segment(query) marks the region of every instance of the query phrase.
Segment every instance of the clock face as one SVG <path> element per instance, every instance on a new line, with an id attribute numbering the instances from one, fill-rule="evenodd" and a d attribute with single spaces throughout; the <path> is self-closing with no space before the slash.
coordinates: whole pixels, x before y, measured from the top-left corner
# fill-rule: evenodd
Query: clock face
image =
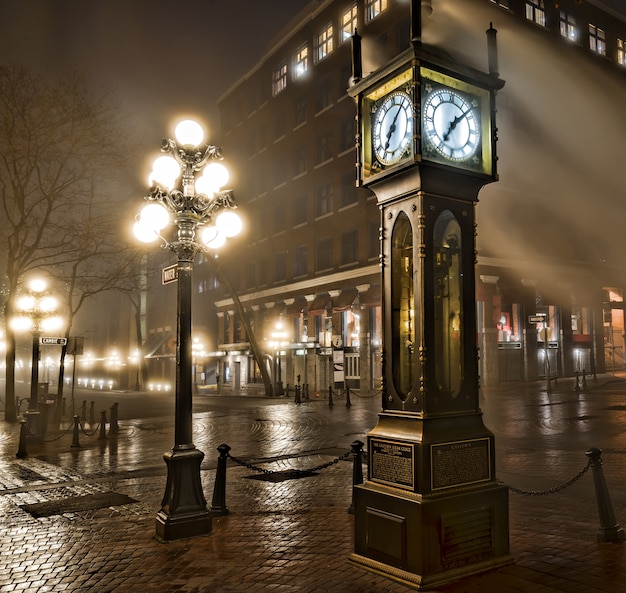
<path id="1" fill-rule="evenodd" d="M 455 163 L 479 164 L 479 158 L 477 154 L 481 145 L 480 103 L 478 97 L 443 86 L 434 86 L 429 83 L 424 86 L 425 96 L 422 112 L 422 123 L 425 148 L 445 160 Z"/>
<path id="2" fill-rule="evenodd" d="M 409 95 L 402 91 L 396 91 L 384 98 L 374 113 L 372 125 L 372 146 L 375 157 L 382 165 L 392 165 L 411 154 L 413 134 L 413 116 L 412 101 Z"/>

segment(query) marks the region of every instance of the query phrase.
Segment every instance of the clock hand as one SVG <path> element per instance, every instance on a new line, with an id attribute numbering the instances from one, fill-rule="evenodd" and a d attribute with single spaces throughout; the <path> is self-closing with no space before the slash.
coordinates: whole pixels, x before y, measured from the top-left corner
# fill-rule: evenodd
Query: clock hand
<path id="1" fill-rule="evenodd" d="M 443 141 L 447 141 L 451 133 L 455 129 L 459 122 L 463 120 L 468 113 L 473 109 L 469 107 L 466 111 L 455 117 L 453 121 L 450 124 L 447 131 L 443 137 Z"/>
<path id="2" fill-rule="evenodd" d="M 395 132 L 396 128 L 396 122 L 400 113 L 401 109 L 401 105 L 398 105 L 398 109 L 395 115 L 389 130 L 387 134 L 387 141 L 385 145 L 385 152 L 389 148 L 391 136 Z"/>

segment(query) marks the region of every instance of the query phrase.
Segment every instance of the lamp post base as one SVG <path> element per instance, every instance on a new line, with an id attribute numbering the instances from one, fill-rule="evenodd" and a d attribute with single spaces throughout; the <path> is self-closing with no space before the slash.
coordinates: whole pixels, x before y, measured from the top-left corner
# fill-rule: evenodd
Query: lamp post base
<path id="1" fill-rule="evenodd" d="M 156 518 L 156 537 L 163 541 L 169 541 L 211 534 L 212 528 L 212 521 L 203 492 L 200 474 L 200 466 L 204 456 L 202 452 L 194 448 L 181 450 L 172 450 L 164 455 L 168 471 L 166 489 L 161 506 Z"/>

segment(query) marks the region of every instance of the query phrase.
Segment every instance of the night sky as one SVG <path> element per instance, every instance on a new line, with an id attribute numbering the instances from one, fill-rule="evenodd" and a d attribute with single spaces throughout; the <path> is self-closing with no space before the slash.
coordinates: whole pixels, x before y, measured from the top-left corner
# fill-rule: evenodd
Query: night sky
<path id="1" fill-rule="evenodd" d="M 0 61 L 3 65 L 22 64 L 35 71 L 60 73 L 76 71 L 87 75 L 91 85 L 99 91 L 109 91 L 118 98 L 139 133 L 144 134 L 153 129 L 156 142 L 169 131 L 170 119 L 182 111 L 198 115 L 218 127 L 216 99 L 264 54 L 273 39 L 309 0 L 187 0 L 180 2 L 169 0 L 0 0 Z M 209 131 L 209 141 L 215 142 Z"/>

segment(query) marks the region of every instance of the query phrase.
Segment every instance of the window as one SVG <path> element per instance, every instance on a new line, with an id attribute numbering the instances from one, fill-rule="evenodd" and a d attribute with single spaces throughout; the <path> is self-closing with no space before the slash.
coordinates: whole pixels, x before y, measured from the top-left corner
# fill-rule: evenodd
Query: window
<path id="1" fill-rule="evenodd" d="M 626 66 L 626 43 L 624 40 L 617 38 L 617 60 L 618 64 L 622 66 Z"/>
<path id="2" fill-rule="evenodd" d="M 308 274 L 308 245 L 302 245 L 295 248 L 294 257 L 294 276 L 300 276 Z"/>
<path id="3" fill-rule="evenodd" d="M 302 96 L 297 98 L 295 105 L 295 125 L 298 126 L 306 122 L 307 118 L 307 100 L 306 96 Z"/>
<path id="4" fill-rule="evenodd" d="M 342 43 L 348 41 L 353 35 L 357 28 L 357 8 L 356 3 L 351 6 L 342 14 L 341 19 L 341 32 L 340 34 Z"/>
<path id="5" fill-rule="evenodd" d="M 367 21 L 371 21 L 380 15 L 383 11 L 387 9 L 388 0 L 366 0 L 366 15 Z"/>
<path id="6" fill-rule="evenodd" d="M 317 36 L 316 43 L 316 60 L 319 62 L 329 55 L 334 50 L 334 35 L 333 26 L 332 22 L 327 24 Z"/>
<path id="7" fill-rule="evenodd" d="M 274 282 L 280 282 L 286 280 L 286 272 L 287 254 L 284 252 L 275 254 L 275 267 Z"/>
<path id="8" fill-rule="evenodd" d="M 527 0 L 526 5 L 526 16 L 527 20 L 531 21 L 541 26 L 546 27 L 545 4 L 544 0 Z"/>
<path id="9" fill-rule="evenodd" d="M 596 25 L 589 24 L 589 46 L 592 51 L 600 55 L 605 56 L 606 54 L 606 38 L 604 30 L 595 26 Z"/>
<path id="10" fill-rule="evenodd" d="M 358 233 L 356 230 L 353 230 L 342 233 L 342 242 L 341 263 L 344 265 L 354 263 L 358 261 Z"/>
<path id="11" fill-rule="evenodd" d="M 316 248 L 316 270 L 320 271 L 328 269 L 332 267 L 332 238 L 327 237 L 317 241 Z"/>
<path id="12" fill-rule="evenodd" d="M 575 17 L 562 11 L 560 13 L 560 32 L 561 36 L 571 41 L 577 41 L 577 33 Z"/>
<path id="13" fill-rule="evenodd" d="M 293 206 L 293 222 L 294 226 L 306 223 L 307 221 L 307 195 L 302 195 L 294 199 Z"/>
<path id="14" fill-rule="evenodd" d="M 307 168 L 306 147 L 301 146 L 295 150 L 294 161 L 294 175 L 297 176 L 306 172 Z"/>
<path id="15" fill-rule="evenodd" d="M 317 142 L 317 164 L 325 162 L 332 158 L 331 143 L 332 145 L 332 137 L 330 133 L 326 133 L 318 137 Z"/>
<path id="16" fill-rule="evenodd" d="M 298 49 L 295 56 L 294 61 L 294 78 L 299 78 L 306 74 L 308 70 L 308 46 L 305 44 Z"/>
<path id="17" fill-rule="evenodd" d="M 319 187 L 317 191 L 316 208 L 316 217 L 324 216 L 333 212 L 333 187 L 330 183 Z"/>
<path id="18" fill-rule="evenodd" d="M 282 63 L 278 68 L 273 71 L 272 80 L 272 92 L 273 96 L 276 96 L 285 90 L 287 82 L 287 67 L 286 63 Z"/>
<path id="19" fill-rule="evenodd" d="M 345 207 L 358 202 L 358 196 L 355 184 L 355 176 L 352 172 L 343 175 L 341 181 L 341 188 L 340 207 Z"/>

